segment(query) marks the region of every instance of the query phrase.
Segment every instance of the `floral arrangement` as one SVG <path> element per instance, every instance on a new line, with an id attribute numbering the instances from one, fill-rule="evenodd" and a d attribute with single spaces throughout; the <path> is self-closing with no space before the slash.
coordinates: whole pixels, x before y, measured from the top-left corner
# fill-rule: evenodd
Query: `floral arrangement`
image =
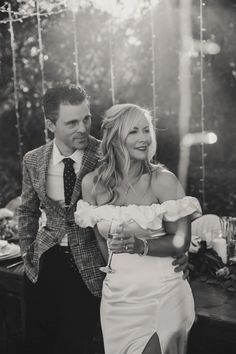
<path id="1" fill-rule="evenodd" d="M 18 233 L 17 222 L 15 218 L 14 217 L 14 213 L 10 210 L 6 208 L 1 208 L 0 211 L 0 239 L 2 240 L 13 241 L 18 240 Z"/>
<path id="2" fill-rule="evenodd" d="M 207 248 L 207 244 L 205 240 L 200 242 L 200 247 L 197 253 L 189 253 L 189 260 L 190 280 L 197 279 L 206 283 L 218 285 L 224 288 L 229 291 L 236 292 L 236 264 L 234 263 L 225 265 L 222 260 L 215 251 L 211 248 Z"/>

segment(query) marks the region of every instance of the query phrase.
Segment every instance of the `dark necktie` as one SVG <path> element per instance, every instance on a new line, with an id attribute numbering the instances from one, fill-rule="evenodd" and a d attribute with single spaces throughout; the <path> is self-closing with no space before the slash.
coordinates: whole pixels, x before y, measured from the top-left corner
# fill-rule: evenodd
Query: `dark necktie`
<path id="1" fill-rule="evenodd" d="M 73 165 L 75 161 L 73 159 L 69 158 L 65 158 L 63 159 L 64 167 L 64 171 L 63 176 L 64 186 L 65 206 L 68 207 L 69 207 L 71 199 L 71 198 L 74 188 L 76 177 Z"/>

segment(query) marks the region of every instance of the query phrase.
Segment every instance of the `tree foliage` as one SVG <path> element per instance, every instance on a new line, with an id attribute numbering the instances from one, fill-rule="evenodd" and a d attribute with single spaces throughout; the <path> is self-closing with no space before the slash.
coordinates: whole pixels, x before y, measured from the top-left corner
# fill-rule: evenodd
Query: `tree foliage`
<path id="1" fill-rule="evenodd" d="M 112 23 L 112 56 L 114 67 L 114 83 L 117 102 L 134 102 L 152 110 L 152 75 L 150 10 L 148 1 L 139 1 L 135 12 L 122 20 L 101 9 L 91 1 L 80 1 L 79 11 L 76 15 L 77 39 L 80 82 L 88 91 L 91 97 L 93 116 L 93 125 L 92 134 L 101 138 L 100 124 L 102 112 L 112 104 L 111 95 L 109 37 L 109 24 Z M 236 145 L 235 138 L 235 104 L 236 67 L 235 36 L 236 1 L 208 0 L 203 13 L 204 31 L 204 39 L 214 41 L 219 44 L 221 51 L 216 55 L 205 55 L 204 61 L 205 129 L 216 132 L 218 139 L 217 144 L 205 146 L 206 183 L 206 196 L 207 206 L 205 211 L 222 215 L 234 215 L 236 198 L 235 181 Z M 179 57 L 180 45 L 179 22 L 179 1 L 162 1 L 153 9 L 155 30 L 156 80 L 158 111 L 158 153 L 158 159 L 176 173 L 179 159 L 179 77 Z M 14 22 L 15 46 L 17 62 L 17 80 L 24 153 L 44 143 L 44 124 L 41 107 L 42 85 L 39 61 L 38 29 L 36 16 L 31 16 L 20 22 Z M 12 56 L 8 24 L 0 23 L 0 158 L 0 206 L 4 206 L 11 198 L 19 195 L 21 187 L 21 171 L 14 105 L 12 70 Z M 73 13 L 61 6 L 62 1 L 52 1 L 40 0 L 45 86 L 49 87 L 58 84 L 75 82 Z M 200 58 L 198 50 L 195 56 L 191 58 L 191 91 L 192 101 L 190 131 L 195 132 L 201 130 L 200 75 Z M 201 200 L 201 150 L 199 146 L 193 146 L 191 152 L 187 192 Z M 12 9 L 23 14 L 32 15 L 35 11 L 35 1 L 11 0 Z M 199 1 L 192 1 L 192 34 L 195 41 L 200 40 L 199 15 Z M 0 20 L 7 19 L 7 13 L 0 13 Z M 59 13 L 44 16 L 48 10 Z"/>

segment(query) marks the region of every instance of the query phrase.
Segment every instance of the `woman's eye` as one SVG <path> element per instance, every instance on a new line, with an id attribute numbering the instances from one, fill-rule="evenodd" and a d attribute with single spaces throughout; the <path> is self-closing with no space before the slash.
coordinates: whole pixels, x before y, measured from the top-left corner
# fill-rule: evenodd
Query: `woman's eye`
<path id="1" fill-rule="evenodd" d="M 138 131 L 135 130 L 133 130 L 128 133 L 130 134 L 134 134 Z"/>

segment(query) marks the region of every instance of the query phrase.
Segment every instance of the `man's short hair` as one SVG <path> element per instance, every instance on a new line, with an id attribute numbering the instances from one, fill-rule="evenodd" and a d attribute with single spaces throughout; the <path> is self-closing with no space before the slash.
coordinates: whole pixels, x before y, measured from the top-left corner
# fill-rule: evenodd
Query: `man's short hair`
<path id="1" fill-rule="evenodd" d="M 85 99 L 89 100 L 89 97 L 86 92 L 81 86 L 71 85 L 65 86 L 60 86 L 48 89 L 44 95 L 42 99 L 43 106 L 45 117 L 50 120 L 54 123 L 57 121 L 59 112 L 60 104 L 65 104 L 76 105 L 81 104 Z"/>

